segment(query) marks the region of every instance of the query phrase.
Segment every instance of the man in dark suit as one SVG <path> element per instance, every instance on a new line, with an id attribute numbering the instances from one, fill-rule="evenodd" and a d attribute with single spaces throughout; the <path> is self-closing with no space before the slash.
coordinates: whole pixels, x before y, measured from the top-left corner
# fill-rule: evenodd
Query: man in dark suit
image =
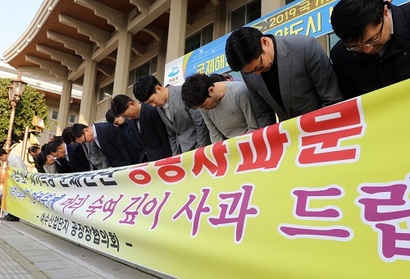
<path id="1" fill-rule="evenodd" d="M 250 27 L 242 27 L 237 29 L 228 37 L 225 48 L 227 60 L 232 70 L 241 71 L 243 79 L 251 94 L 258 119 L 259 126 L 263 127 L 275 123 L 275 112 L 280 122 L 341 101 L 342 95 L 337 79 L 332 67 L 330 60 L 315 38 L 307 36 L 281 36 L 265 35 L 257 29 Z"/>
<path id="2" fill-rule="evenodd" d="M 106 118 L 107 122 L 111 123 L 123 131 L 130 145 L 131 151 L 130 157 L 134 165 L 139 163 L 146 162 L 146 158 L 144 161 L 144 155 L 142 143 L 140 137 L 138 137 L 138 133 L 137 128 L 135 124 L 135 121 L 127 118 L 115 115 L 111 108 L 106 113 Z"/>
<path id="3" fill-rule="evenodd" d="M 121 166 L 132 165 L 133 163 L 130 157 L 131 152 L 137 152 L 130 150 L 130 145 L 127 141 L 125 134 L 117 127 L 110 123 L 106 122 L 102 122 L 100 123 L 94 123 L 88 126 L 77 123 L 73 125 L 72 132 L 74 138 L 77 143 L 82 143 L 86 145 L 86 156 L 91 163 L 94 169 L 101 169 L 111 167 L 117 167 Z"/>
<path id="4" fill-rule="evenodd" d="M 115 115 L 131 119 L 133 121 L 137 131 L 137 140 L 142 144 L 143 150 L 142 155 L 143 157 L 142 162 L 154 161 L 168 157 L 172 155 L 170 144 L 167 131 L 165 125 L 162 121 L 156 109 L 147 104 L 141 104 L 140 102 L 136 102 L 129 97 L 121 94 L 114 97 L 111 102 L 111 108 Z"/>
<path id="5" fill-rule="evenodd" d="M 50 155 L 54 157 L 57 164 L 56 166 L 59 173 L 71 173 L 76 172 L 89 171 L 90 169 L 87 158 L 83 150 L 81 145 L 76 143 L 66 145 L 63 141 L 55 140 L 48 144 L 47 148 Z"/>

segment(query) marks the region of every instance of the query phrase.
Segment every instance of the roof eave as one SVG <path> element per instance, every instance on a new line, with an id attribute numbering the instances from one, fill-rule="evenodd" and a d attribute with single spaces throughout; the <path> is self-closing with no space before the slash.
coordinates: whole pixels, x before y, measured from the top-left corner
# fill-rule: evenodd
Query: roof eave
<path id="1" fill-rule="evenodd" d="M 12 66 L 17 68 L 19 65 L 13 65 L 13 60 L 22 52 L 24 52 L 24 50 L 27 46 L 37 35 L 41 29 L 44 24 L 52 13 L 53 10 L 60 0 L 44 0 L 41 5 L 35 16 L 24 33 L 20 37 L 17 41 L 6 50 L 3 54 L 5 61 Z"/>

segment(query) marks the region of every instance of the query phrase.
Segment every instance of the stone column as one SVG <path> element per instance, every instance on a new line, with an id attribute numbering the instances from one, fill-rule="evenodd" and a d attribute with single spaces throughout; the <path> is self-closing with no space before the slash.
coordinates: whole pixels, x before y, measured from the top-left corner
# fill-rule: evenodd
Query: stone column
<path id="1" fill-rule="evenodd" d="M 71 93 L 72 87 L 72 82 L 68 80 L 64 80 L 66 81 L 63 81 L 62 90 L 59 107 L 58 116 L 57 126 L 56 131 L 56 135 L 60 135 L 63 130 L 67 125 L 70 106 Z"/>
<path id="2" fill-rule="evenodd" d="M 171 0 L 170 9 L 170 15 L 169 28 L 167 48 L 166 63 L 167 63 L 184 55 L 185 45 L 186 24 L 187 20 L 187 0 Z"/>
<path id="3" fill-rule="evenodd" d="M 116 62 L 114 83 L 113 90 L 113 97 L 117 94 L 126 94 L 128 86 L 129 71 L 130 65 L 131 54 L 132 42 L 132 34 L 126 31 L 127 30 L 122 30 L 119 34 L 119 40 L 118 45 Z"/>
<path id="4" fill-rule="evenodd" d="M 92 122 L 91 117 L 93 108 L 93 100 L 95 97 L 96 72 L 97 67 L 97 63 L 92 60 L 88 60 L 84 62 L 85 66 L 84 78 L 83 89 L 81 103 L 79 115 L 79 123 L 88 124 Z"/>
<path id="5" fill-rule="evenodd" d="M 261 3 L 261 16 L 263 16 L 274 11 L 278 9 L 286 4 L 286 1 L 284 0 L 279 0 L 275 1 L 269 0 L 262 0 Z"/>

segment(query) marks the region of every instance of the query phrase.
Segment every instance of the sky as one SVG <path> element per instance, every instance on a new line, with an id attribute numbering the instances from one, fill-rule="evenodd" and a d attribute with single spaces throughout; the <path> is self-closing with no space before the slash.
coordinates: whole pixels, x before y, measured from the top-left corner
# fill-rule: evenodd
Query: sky
<path id="1" fill-rule="evenodd" d="M 26 30 L 30 24 L 40 7 L 43 0 L 0 0 L 0 57 L 3 57 L 3 52 L 4 52 L 15 43 Z"/>

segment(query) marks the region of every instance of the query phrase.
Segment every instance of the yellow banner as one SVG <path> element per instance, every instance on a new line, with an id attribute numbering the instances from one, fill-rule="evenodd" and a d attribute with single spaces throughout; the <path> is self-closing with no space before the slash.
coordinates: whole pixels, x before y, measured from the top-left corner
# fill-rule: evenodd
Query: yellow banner
<path id="1" fill-rule="evenodd" d="M 29 173 L 14 169 L 8 171 L 3 204 L 5 210 L 41 228 L 91 248 L 135 264 L 179 278 L 293 278 L 297 279 L 340 278 L 408 278 L 410 269 L 410 153 L 408 124 L 410 117 L 410 79 L 392 86 L 245 135 L 177 156 L 147 164 L 83 173 L 53 175 Z"/>

